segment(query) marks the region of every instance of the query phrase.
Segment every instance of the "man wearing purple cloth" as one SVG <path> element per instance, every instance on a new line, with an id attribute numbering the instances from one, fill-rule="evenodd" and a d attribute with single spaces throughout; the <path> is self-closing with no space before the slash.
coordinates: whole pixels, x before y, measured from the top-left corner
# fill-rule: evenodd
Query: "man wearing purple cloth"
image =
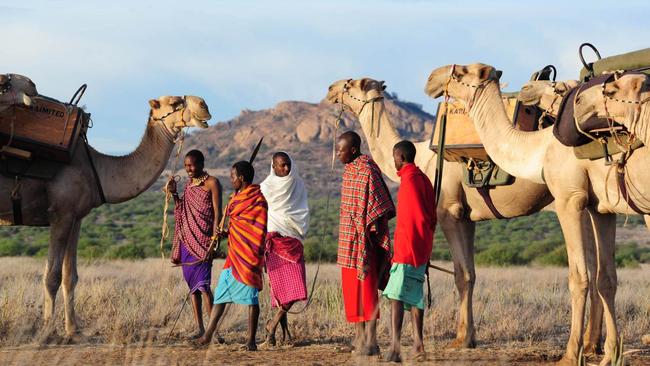
<path id="1" fill-rule="evenodd" d="M 175 200 L 175 227 L 171 259 L 173 263 L 182 265 L 184 278 L 190 289 L 194 315 L 198 328 L 198 332 L 190 337 L 192 339 L 200 338 L 204 333 L 204 327 L 202 313 L 202 305 L 204 301 L 208 317 L 212 311 L 213 295 L 210 288 L 212 263 L 208 251 L 215 234 L 222 215 L 222 187 L 218 179 L 209 175 L 204 169 L 204 155 L 198 150 L 191 150 L 185 155 L 184 166 L 189 178 L 183 196 L 179 197 L 175 181 L 171 179 L 167 185 Z"/>

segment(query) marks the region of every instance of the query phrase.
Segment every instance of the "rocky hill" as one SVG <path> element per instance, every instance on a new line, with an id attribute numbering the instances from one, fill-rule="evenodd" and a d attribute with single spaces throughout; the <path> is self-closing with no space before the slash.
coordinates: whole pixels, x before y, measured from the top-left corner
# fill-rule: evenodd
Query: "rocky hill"
<path id="1" fill-rule="evenodd" d="M 206 130 L 192 132 L 185 140 L 182 154 L 191 149 L 198 149 L 206 154 L 206 166 L 210 172 L 220 178 L 224 185 L 228 185 L 229 167 L 238 160 L 248 160 L 254 147 L 262 136 L 264 141 L 255 163 L 257 183 L 269 174 L 271 154 L 280 150 L 286 151 L 293 157 L 314 198 L 323 194 L 327 182 L 338 182 L 341 174 L 341 163 L 335 162 L 335 171 L 331 173 L 332 146 L 335 135 L 335 120 L 339 107 L 324 103 L 319 104 L 296 101 L 284 101 L 269 109 L 257 111 L 243 110 L 240 115 L 231 120 L 217 123 Z M 402 101 L 386 92 L 385 105 L 391 119 L 403 137 L 417 141 L 430 138 L 434 117 L 427 113 L 417 104 Z M 337 132 L 353 129 L 363 136 L 360 125 L 354 117 L 346 112 Z M 177 167 L 182 170 L 182 161 L 178 161 Z M 173 156 L 169 168 L 175 164 Z M 368 151 L 364 141 L 363 151 Z"/>

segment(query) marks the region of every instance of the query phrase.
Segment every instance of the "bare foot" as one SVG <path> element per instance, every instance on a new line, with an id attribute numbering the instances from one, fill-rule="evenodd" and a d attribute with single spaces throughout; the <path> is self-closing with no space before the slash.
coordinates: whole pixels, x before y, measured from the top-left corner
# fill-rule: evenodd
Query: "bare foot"
<path id="1" fill-rule="evenodd" d="M 245 350 L 250 352 L 255 351 L 258 349 L 256 343 L 254 342 L 250 343 L 250 342 L 244 346 Z"/>
<path id="2" fill-rule="evenodd" d="M 400 354 L 401 353 L 399 353 L 392 350 L 386 355 L 385 360 L 387 362 L 392 362 L 401 363 L 402 361 Z"/>
<path id="3" fill-rule="evenodd" d="M 204 335 L 204 331 L 199 331 L 193 334 L 189 337 L 189 340 L 195 340 L 202 337 Z"/>
<path id="4" fill-rule="evenodd" d="M 266 344 L 266 347 L 275 346 L 276 346 L 276 344 L 275 331 L 269 329 L 269 322 L 267 322 L 265 326 L 266 334 L 266 338 L 264 344 Z"/>
<path id="5" fill-rule="evenodd" d="M 371 356 L 380 355 L 380 350 L 379 346 L 375 344 L 375 345 L 366 346 L 360 349 L 359 355 L 366 356 Z"/>
<path id="6" fill-rule="evenodd" d="M 414 358 L 413 361 L 416 362 L 426 362 L 427 360 L 427 356 L 426 352 L 422 351 L 416 353 Z"/>
<path id="7" fill-rule="evenodd" d="M 196 339 L 192 342 L 192 346 L 193 346 L 196 348 L 200 348 L 205 347 L 210 344 L 210 340 L 205 337 L 205 335 L 201 337 L 197 339 Z"/>

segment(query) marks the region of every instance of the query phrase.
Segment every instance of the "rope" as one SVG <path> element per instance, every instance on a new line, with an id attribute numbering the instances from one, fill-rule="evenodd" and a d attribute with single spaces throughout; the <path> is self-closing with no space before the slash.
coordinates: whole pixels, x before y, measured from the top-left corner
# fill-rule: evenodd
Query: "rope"
<path id="1" fill-rule="evenodd" d="M 168 216 L 168 212 L 170 199 L 172 195 L 168 188 L 169 180 L 176 180 L 177 176 L 173 174 L 176 172 L 180 154 L 183 146 L 185 135 L 185 130 L 181 130 L 181 133 L 178 142 L 179 142 L 177 150 L 174 161 L 173 169 L 171 170 L 169 175 L 169 179 L 164 188 L 165 194 L 165 198 L 163 214 L 163 220 L 161 232 L 160 247 L 161 256 L 163 261 L 165 260 L 164 247 L 164 241 L 168 238 L 169 234 Z"/>

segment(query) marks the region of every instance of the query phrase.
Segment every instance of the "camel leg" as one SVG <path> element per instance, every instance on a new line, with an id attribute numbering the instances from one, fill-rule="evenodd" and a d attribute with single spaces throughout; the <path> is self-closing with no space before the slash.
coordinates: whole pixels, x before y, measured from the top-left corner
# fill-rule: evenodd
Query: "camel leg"
<path id="1" fill-rule="evenodd" d="M 590 356 L 602 353 L 601 345 L 602 337 L 602 328 L 603 306 L 597 288 L 597 259 L 594 232 L 590 216 L 586 210 L 583 213 L 583 238 L 585 245 L 585 255 L 589 276 L 589 302 L 590 302 L 588 323 L 585 330 L 583 352 L 584 356 Z"/>
<path id="2" fill-rule="evenodd" d="M 586 194 L 577 193 L 564 200 L 556 199 L 556 207 L 559 221 L 565 238 L 566 244 L 569 268 L 569 287 L 571 298 L 571 328 L 565 354 L 559 365 L 577 365 L 579 349 L 583 341 L 583 326 L 586 300 L 589 283 L 589 278 L 587 272 L 584 246 L 581 226 L 583 222 L 581 218 L 582 212 L 586 204 Z"/>
<path id="3" fill-rule="evenodd" d="M 81 220 L 75 220 L 69 235 L 68 245 L 67 245 L 63 262 L 63 270 L 62 274 L 63 286 L 63 294 L 65 310 L 65 328 L 67 336 L 74 336 L 77 332 L 77 325 L 74 306 L 74 293 L 76 285 L 78 281 L 77 264 L 77 246 L 79 237 L 79 233 L 81 224 Z"/>
<path id="4" fill-rule="evenodd" d="M 62 267 L 66 249 L 75 220 L 71 217 L 52 219 L 50 231 L 50 242 L 48 250 L 48 258 L 43 278 L 44 290 L 44 298 L 43 315 L 46 331 L 51 332 L 54 328 L 56 295 L 62 281 Z"/>
<path id="5" fill-rule="evenodd" d="M 476 346 L 472 302 L 473 290 L 475 282 L 474 253 L 474 243 L 475 223 L 465 219 L 456 219 L 450 214 L 439 209 L 439 214 L 438 221 L 448 242 L 454 264 L 455 282 L 460 298 L 459 318 L 457 329 L 456 339 L 449 346 L 453 348 L 472 348 Z"/>
<path id="6" fill-rule="evenodd" d="M 609 364 L 618 340 L 618 332 L 616 323 L 615 308 L 615 298 L 617 287 L 617 276 L 615 262 L 615 248 L 616 216 L 612 214 L 602 214 L 595 212 L 590 212 L 594 225 L 594 232 L 596 239 L 597 256 L 598 266 L 596 283 L 598 294 L 602 300 L 604 317 L 606 326 L 606 337 L 604 347 L 605 356 L 600 365 Z"/>

